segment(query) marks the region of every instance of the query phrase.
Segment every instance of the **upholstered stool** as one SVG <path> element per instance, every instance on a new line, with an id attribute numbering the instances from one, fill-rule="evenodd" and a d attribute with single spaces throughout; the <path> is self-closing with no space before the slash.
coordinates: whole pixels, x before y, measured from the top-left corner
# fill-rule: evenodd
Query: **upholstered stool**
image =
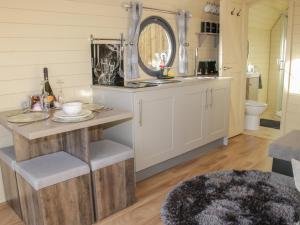
<path id="1" fill-rule="evenodd" d="M 18 182 L 23 220 L 26 225 L 91 225 L 93 221 L 93 215 L 90 169 L 88 165 L 82 161 L 64 152 L 58 152 L 18 163 L 16 165 L 17 178 Z"/>
<path id="2" fill-rule="evenodd" d="M 0 159 L 2 174 L 4 189 L 6 200 L 7 202 L 10 206 L 21 219 L 22 217 L 20 202 L 17 183 L 15 169 L 16 159 L 15 157 L 14 146 L 4 148 L 0 149 Z"/>
<path id="3" fill-rule="evenodd" d="M 291 159 L 295 159 L 300 160 L 300 131 L 298 130 L 294 130 L 272 142 L 269 147 L 269 156 L 273 158 L 273 162 L 272 171 L 278 173 L 282 174 L 293 177 L 293 172 L 291 163 Z"/>
<path id="4" fill-rule="evenodd" d="M 93 182 L 94 197 L 94 201 L 96 220 L 100 220 L 108 216 L 129 206 L 135 202 L 135 185 L 134 154 L 131 148 L 109 140 L 103 140 L 91 144 L 91 166 Z"/>

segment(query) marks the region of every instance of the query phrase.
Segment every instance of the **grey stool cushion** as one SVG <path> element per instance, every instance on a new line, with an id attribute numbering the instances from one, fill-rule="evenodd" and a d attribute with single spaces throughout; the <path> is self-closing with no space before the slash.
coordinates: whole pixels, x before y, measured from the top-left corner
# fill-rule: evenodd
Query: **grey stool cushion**
<path id="1" fill-rule="evenodd" d="M 1 148 L 0 151 L 0 159 L 8 165 L 11 169 L 15 170 L 16 158 L 14 148 L 13 146 L 8 146 L 10 147 Z"/>
<path id="2" fill-rule="evenodd" d="M 293 188 L 297 189 L 296 188 L 295 182 L 293 178 L 285 175 L 273 172 L 272 173 L 272 174 L 270 178 L 273 182 L 279 182 L 283 183 L 288 186 L 292 188 Z"/>
<path id="3" fill-rule="evenodd" d="M 269 154 L 271 157 L 283 160 L 290 161 L 294 158 L 295 159 L 300 159 L 300 131 L 296 130 L 285 135 L 271 143 L 269 147 Z"/>
<path id="4" fill-rule="evenodd" d="M 39 190 L 43 188 L 63 182 L 68 180 L 74 178 L 84 175 L 89 174 L 90 170 L 88 165 L 82 161 L 64 152 L 57 152 L 59 153 L 54 153 L 18 163 L 16 163 L 16 172 L 26 180 L 35 190 Z"/>
<path id="5" fill-rule="evenodd" d="M 117 163 L 134 157 L 134 153 L 132 149 L 124 145 L 108 140 L 103 140 L 101 141 L 92 143 L 91 146 L 91 167 L 92 171 L 93 171 L 112 165 Z"/>

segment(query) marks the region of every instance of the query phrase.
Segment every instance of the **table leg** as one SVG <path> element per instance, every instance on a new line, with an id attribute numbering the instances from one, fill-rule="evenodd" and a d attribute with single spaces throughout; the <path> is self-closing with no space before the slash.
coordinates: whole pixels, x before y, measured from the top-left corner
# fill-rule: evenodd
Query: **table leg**
<path id="1" fill-rule="evenodd" d="M 30 140 L 20 135 L 15 132 L 13 132 L 13 137 L 14 145 L 15 149 L 16 159 L 17 162 L 31 159 L 40 156 L 57 152 L 62 150 L 63 148 L 63 142 L 62 135 L 60 134 L 48 136 L 47 137 Z"/>
<path id="2" fill-rule="evenodd" d="M 89 164 L 90 160 L 89 147 L 89 132 L 88 128 L 84 128 L 84 129 L 77 130 L 69 132 L 63 133 L 63 150 L 68 153 L 76 157 Z"/>
<path id="3" fill-rule="evenodd" d="M 89 143 L 101 140 L 103 135 L 103 131 L 101 126 L 93 126 L 95 127 L 86 128 L 64 133 L 45 137 L 32 140 L 30 140 L 19 134 L 14 132 L 13 135 L 14 144 L 15 148 L 16 158 L 17 162 L 31 159 L 36 157 L 53 153 L 61 151 L 65 151 L 87 163 L 91 162 L 90 161 L 89 152 Z"/>

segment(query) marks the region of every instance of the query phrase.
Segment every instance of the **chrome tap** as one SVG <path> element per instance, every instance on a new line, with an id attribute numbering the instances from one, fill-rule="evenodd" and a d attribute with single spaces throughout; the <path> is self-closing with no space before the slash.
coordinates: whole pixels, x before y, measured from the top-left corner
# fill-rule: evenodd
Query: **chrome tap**
<path id="1" fill-rule="evenodd" d="M 195 52 L 195 60 L 194 71 L 194 75 L 197 76 L 198 76 L 198 63 L 199 49 L 200 48 L 196 47 Z"/>

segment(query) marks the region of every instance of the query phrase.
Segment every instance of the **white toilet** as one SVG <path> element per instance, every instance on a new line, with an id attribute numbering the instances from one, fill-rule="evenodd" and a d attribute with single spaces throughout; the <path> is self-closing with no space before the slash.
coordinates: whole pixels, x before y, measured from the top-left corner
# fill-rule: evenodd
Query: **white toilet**
<path id="1" fill-rule="evenodd" d="M 267 104 L 251 100 L 246 100 L 245 111 L 245 129 L 248 130 L 257 130 L 259 129 L 260 121 L 260 117 L 267 107 Z"/>

